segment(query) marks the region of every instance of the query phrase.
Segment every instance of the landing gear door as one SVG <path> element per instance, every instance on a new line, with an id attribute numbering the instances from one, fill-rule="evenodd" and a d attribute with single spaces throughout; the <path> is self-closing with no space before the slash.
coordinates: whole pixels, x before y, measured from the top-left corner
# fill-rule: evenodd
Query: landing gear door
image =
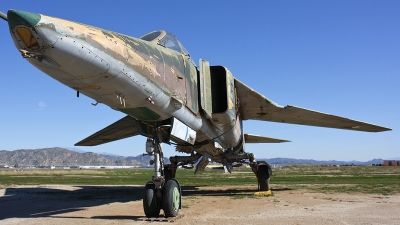
<path id="1" fill-rule="evenodd" d="M 200 88 L 201 106 L 206 115 L 208 119 L 212 118 L 212 98 L 211 79 L 211 75 L 209 62 L 201 59 L 199 60 L 200 74 Z"/>

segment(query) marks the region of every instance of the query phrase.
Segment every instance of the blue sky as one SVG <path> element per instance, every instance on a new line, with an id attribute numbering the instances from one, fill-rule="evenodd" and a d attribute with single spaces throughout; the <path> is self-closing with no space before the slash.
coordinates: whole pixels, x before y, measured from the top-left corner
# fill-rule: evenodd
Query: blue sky
<path id="1" fill-rule="evenodd" d="M 293 105 L 389 127 L 394 131 L 379 133 L 368 133 L 276 123 L 252 121 L 244 122 L 245 132 L 289 140 L 293 142 L 280 144 L 248 144 L 246 150 L 261 158 L 285 157 L 306 159 L 367 160 L 378 158 L 400 157 L 400 41 L 400 1 L 251 1 L 244 3 L 231 1 L 97 1 L 68 1 L 6 1 L 1 4 L 0 10 L 16 9 L 44 14 L 92 25 L 136 37 L 154 30 L 165 29 L 175 34 L 189 51 L 196 63 L 201 58 L 210 61 L 211 65 L 224 65 L 237 78 L 280 105 Z M 77 142 L 125 116 L 101 104 L 95 107 L 90 104 L 95 101 L 84 96 L 77 98 L 75 92 L 36 69 L 22 58 L 12 42 L 6 22 L 0 20 L 0 60 L 1 70 L 0 93 L 0 149 L 9 150 L 54 147 L 72 147 Z M 144 153 L 145 137 L 135 137 L 95 147 L 78 147 L 84 151 L 107 152 L 126 156 Z M 175 154 L 173 147 L 164 145 L 166 156 Z"/>

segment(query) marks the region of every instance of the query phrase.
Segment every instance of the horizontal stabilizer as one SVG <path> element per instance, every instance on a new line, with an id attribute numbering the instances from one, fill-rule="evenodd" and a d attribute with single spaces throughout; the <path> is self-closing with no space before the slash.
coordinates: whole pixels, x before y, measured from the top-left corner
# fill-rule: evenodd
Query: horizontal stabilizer
<path id="1" fill-rule="evenodd" d="M 137 135 L 140 135 L 136 125 L 136 120 L 129 116 L 127 116 L 112 124 L 90 136 L 79 142 L 74 145 L 77 146 L 94 146 L 114 141 L 118 140 Z"/>
<path id="2" fill-rule="evenodd" d="M 245 139 L 245 143 L 276 143 L 289 142 L 291 141 L 278 139 L 262 136 L 249 134 L 244 134 Z"/>

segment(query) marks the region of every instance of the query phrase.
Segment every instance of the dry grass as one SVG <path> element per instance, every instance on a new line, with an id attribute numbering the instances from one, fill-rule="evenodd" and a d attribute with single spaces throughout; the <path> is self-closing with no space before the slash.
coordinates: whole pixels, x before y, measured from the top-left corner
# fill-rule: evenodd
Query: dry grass
<path id="1" fill-rule="evenodd" d="M 277 168 L 273 169 L 273 176 L 270 181 L 272 188 L 301 189 L 312 190 L 318 192 L 337 192 L 356 193 L 354 192 L 381 194 L 386 195 L 400 193 L 400 167 L 374 167 L 370 166 L 336 167 L 321 167 L 310 165 L 308 166 L 292 166 Z M 113 170 L 75 169 L 58 170 L 42 169 L 16 170 L 8 169 L 0 170 L 0 184 L 4 187 L 15 185 L 31 185 L 52 184 L 83 185 L 143 185 L 149 180 L 153 174 L 153 170 L 149 169 L 117 169 Z M 193 174 L 194 170 L 190 170 L 178 169 L 176 176 L 182 186 L 216 186 L 220 187 L 235 186 L 257 185 L 257 180 L 251 169 L 245 168 L 235 168 L 232 174 L 226 174 L 221 170 L 206 170 L 196 175 Z"/>
<path id="2" fill-rule="evenodd" d="M 62 175 L 94 175 L 101 174 L 105 175 L 107 171 L 101 170 L 85 170 L 65 169 L 56 169 L 58 170 L 42 169 L 2 169 L 4 170 L 0 170 L 0 176 L 5 175 L 16 175 L 20 176 L 41 175 L 49 175 L 53 176 Z"/>

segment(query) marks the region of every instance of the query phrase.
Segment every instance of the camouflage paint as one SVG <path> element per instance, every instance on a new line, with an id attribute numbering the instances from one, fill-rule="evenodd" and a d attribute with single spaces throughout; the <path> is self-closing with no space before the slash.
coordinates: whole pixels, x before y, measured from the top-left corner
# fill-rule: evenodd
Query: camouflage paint
<path id="1" fill-rule="evenodd" d="M 9 10 L 7 14 L 7 16 L 9 23 L 8 22 L 10 29 L 15 27 L 18 25 L 20 25 L 28 27 L 32 27 L 36 25 L 40 20 L 41 19 L 41 15 L 39 14 L 21 11 L 15 10 Z"/>
<path id="2" fill-rule="evenodd" d="M 155 43 L 98 28 L 61 19 L 42 15 L 44 17 L 50 18 L 52 22 L 48 23 L 40 23 L 37 27 L 45 27 L 49 29 L 54 30 L 66 37 L 71 37 L 89 43 L 93 47 L 111 56 L 115 59 L 125 63 L 125 65 L 141 74 L 147 78 L 147 82 L 155 84 L 162 91 L 181 100 L 192 112 L 195 116 L 200 116 L 198 106 L 197 73 L 197 68 L 187 57 L 180 53 L 167 48 L 161 48 Z M 132 79 L 132 77 L 122 68 L 122 74 Z M 56 43 L 55 39 L 50 45 Z"/>

